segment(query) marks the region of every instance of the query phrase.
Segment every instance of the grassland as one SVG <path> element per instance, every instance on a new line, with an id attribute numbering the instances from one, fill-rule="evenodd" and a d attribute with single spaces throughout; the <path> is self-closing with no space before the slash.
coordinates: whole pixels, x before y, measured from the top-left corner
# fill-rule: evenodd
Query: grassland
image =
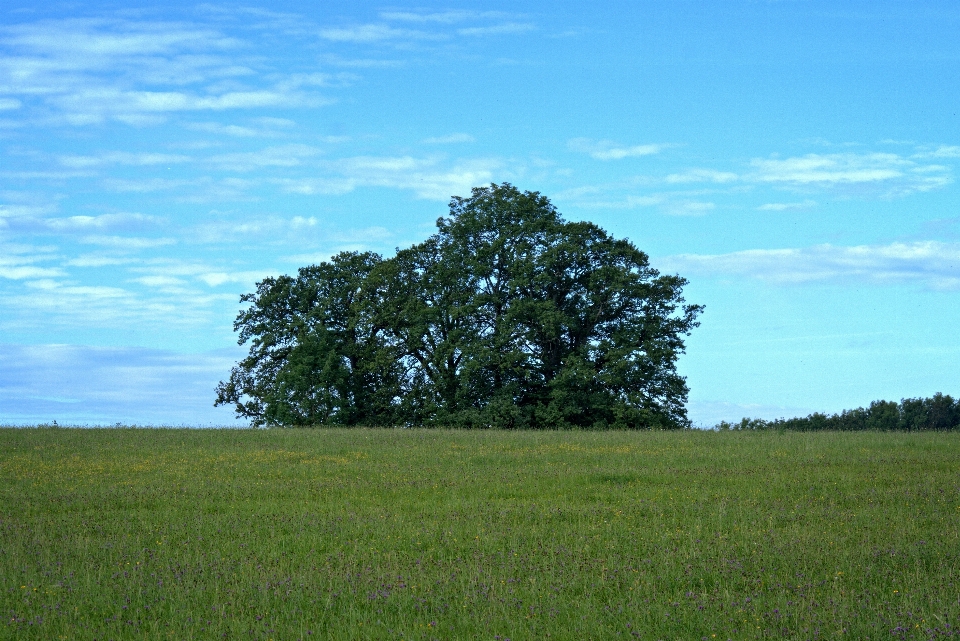
<path id="1" fill-rule="evenodd" d="M 960 622 L 960 434 L 468 432 L 393 430 L 108 430 L 4 429 L 0 439 L 0 637 L 24 639 L 676 639 L 925 639 L 952 636 Z"/>

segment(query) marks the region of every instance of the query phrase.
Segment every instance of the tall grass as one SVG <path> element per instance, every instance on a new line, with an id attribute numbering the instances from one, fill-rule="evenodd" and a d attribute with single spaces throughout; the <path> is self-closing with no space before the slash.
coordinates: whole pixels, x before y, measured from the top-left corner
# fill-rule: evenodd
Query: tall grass
<path id="1" fill-rule="evenodd" d="M 952 635 L 960 623 L 960 435 L 937 433 L 789 433 L 467 432 L 400 430 L 100 430 L 6 429 L 0 440 L 0 637 L 47 639 L 568 639 L 935 638 Z"/>

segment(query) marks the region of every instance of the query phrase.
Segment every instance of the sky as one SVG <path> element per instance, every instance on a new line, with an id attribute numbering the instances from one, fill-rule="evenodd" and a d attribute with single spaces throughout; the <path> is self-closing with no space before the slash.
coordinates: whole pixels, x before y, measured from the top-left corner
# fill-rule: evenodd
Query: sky
<path id="1" fill-rule="evenodd" d="M 960 4 L 922 1 L 522 2 L 381 4 L 362 2 L 224 4 L 37 3 L 7 0 L 0 11 L 0 423 L 238 425 L 230 408 L 213 407 L 216 385 L 244 353 L 232 328 L 240 297 L 264 277 L 286 274 L 347 249 L 391 253 L 430 236 L 451 197 L 494 182 L 542 192 L 568 220 L 590 220 L 647 252 L 655 269 L 687 277 L 686 300 L 707 306 L 678 364 L 690 387 L 688 412 L 695 424 L 840 411 L 877 401 L 960 392 L 960 119 Z"/>

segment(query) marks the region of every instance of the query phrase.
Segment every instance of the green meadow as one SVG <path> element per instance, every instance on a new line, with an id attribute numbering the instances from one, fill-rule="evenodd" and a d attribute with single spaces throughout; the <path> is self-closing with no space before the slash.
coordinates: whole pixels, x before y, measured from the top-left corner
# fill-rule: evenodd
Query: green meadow
<path id="1" fill-rule="evenodd" d="M 340 429 L 284 430 L 62 429 L 0 429 L 0 637 L 23 639 L 709 639 L 940 639 L 960 628 L 960 435 L 949 433 L 532 432 Z"/>

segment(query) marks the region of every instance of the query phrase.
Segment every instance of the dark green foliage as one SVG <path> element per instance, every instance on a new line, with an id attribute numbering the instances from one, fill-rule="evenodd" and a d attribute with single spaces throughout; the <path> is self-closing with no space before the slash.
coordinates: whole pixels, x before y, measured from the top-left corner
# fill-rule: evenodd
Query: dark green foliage
<path id="1" fill-rule="evenodd" d="M 505 184 L 473 189 L 471 197 L 451 200 L 449 217 L 438 219 L 438 231 L 423 243 L 400 251 L 391 259 L 342 254 L 331 263 L 302 270 L 294 288 L 291 278 L 268 279 L 242 301 L 253 303 L 237 320 L 241 344 L 251 339 L 251 355 L 234 369 L 230 382 L 221 385 L 218 403 L 235 403 L 239 413 L 258 424 L 390 424 L 516 428 L 675 428 L 688 426 L 685 409 L 687 386 L 674 365 L 702 307 L 682 304 L 683 278 L 660 274 L 649 265 L 647 256 L 626 240 L 616 240 L 594 224 L 564 221 L 546 197 Z M 361 408 L 352 390 L 363 389 L 378 402 Z M 292 337 L 272 348 L 277 333 Z"/>
<path id="2" fill-rule="evenodd" d="M 891 401 L 873 401 L 868 408 L 858 408 L 831 415 L 816 413 L 803 417 L 766 421 L 762 419 L 744 419 L 739 423 L 733 424 L 723 421 L 716 427 L 721 430 L 760 430 L 769 429 L 803 431 L 831 430 L 836 431 L 929 431 L 960 430 L 960 398 L 956 401 L 948 395 L 938 393 L 930 398 L 903 399 L 899 404 Z"/>
<path id="3" fill-rule="evenodd" d="M 340 253 L 331 262 L 300 269 L 297 278 L 284 276 L 262 280 L 255 293 L 243 295 L 240 301 L 252 303 L 233 323 L 241 344 L 250 341 L 250 354 L 232 369 L 229 380 L 218 385 L 216 404 L 234 404 L 238 416 L 250 418 L 254 425 L 389 424 L 394 422 L 394 400 L 400 389 L 401 372 L 392 349 L 385 339 L 384 328 L 377 325 L 361 299 L 364 280 L 382 260 L 375 254 Z"/>

